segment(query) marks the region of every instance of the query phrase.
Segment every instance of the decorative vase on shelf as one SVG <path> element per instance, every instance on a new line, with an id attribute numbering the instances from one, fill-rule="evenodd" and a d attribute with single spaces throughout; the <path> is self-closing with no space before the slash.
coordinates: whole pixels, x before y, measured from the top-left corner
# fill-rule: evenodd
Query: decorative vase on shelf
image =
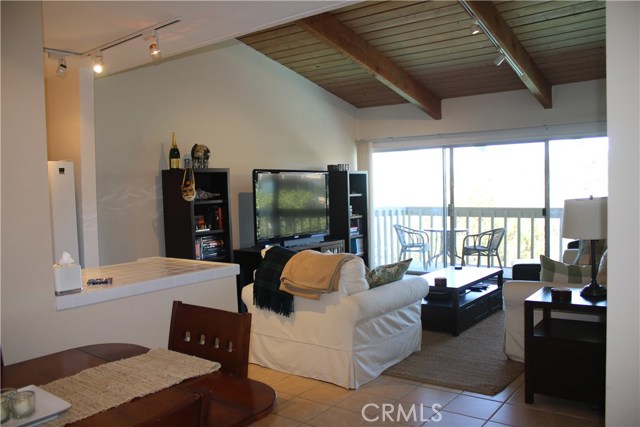
<path id="1" fill-rule="evenodd" d="M 191 163 L 191 159 L 186 158 L 184 161 L 184 172 L 181 189 L 183 199 L 189 202 L 194 200 L 196 195 L 195 187 L 195 183 L 194 172 Z"/>
<path id="2" fill-rule="evenodd" d="M 192 147 L 191 154 L 193 161 L 193 167 L 196 169 L 206 169 L 210 166 L 208 164 L 210 156 L 210 151 L 208 147 L 202 144 L 196 144 Z"/>

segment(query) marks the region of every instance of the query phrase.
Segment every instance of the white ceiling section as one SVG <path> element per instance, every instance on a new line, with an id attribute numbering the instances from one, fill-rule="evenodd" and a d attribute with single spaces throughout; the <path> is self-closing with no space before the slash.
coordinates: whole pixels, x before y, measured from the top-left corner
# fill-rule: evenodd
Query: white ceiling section
<path id="1" fill-rule="evenodd" d="M 181 21 L 157 30 L 162 56 L 166 58 L 263 29 L 341 7 L 354 2 L 343 0 L 326 0 L 322 1 L 43 1 L 43 36 L 45 49 L 84 54 L 123 38 L 178 17 Z M 124 71 L 151 62 L 147 43 L 141 36 L 109 48 L 102 52 L 105 69 L 102 76 Z"/>

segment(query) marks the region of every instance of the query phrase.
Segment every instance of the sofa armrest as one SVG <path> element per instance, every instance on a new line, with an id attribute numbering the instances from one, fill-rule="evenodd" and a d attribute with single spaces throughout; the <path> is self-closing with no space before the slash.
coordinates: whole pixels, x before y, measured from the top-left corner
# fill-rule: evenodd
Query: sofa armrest
<path id="1" fill-rule="evenodd" d="M 356 293 L 344 299 L 344 303 L 352 305 L 352 313 L 356 315 L 353 319 L 355 323 L 382 315 L 420 301 L 428 294 L 429 286 L 427 280 L 420 276 L 414 276 L 371 289 Z"/>
<path id="2" fill-rule="evenodd" d="M 548 286 L 556 286 L 556 284 L 549 282 L 518 280 L 512 280 L 504 282 L 502 292 L 505 305 L 516 304 L 524 305 L 524 300 L 543 287 Z"/>

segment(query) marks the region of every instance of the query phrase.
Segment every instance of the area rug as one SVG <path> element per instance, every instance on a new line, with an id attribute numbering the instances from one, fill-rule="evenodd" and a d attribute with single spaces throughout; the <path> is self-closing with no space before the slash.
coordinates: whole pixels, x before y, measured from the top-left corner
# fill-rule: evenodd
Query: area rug
<path id="1" fill-rule="evenodd" d="M 524 371 L 524 364 L 509 360 L 503 352 L 504 322 L 504 311 L 499 311 L 455 337 L 450 334 L 423 330 L 421 351 L 414 353 L 402 361 L 386 370 L 384 374 L 441 386 L 488 395 L 494 395 L 500 392 Z"/>

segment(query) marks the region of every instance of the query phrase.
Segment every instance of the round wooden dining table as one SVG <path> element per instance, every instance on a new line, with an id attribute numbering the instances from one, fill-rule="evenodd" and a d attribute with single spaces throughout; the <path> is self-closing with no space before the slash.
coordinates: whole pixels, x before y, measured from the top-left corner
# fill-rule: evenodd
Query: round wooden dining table
<path id="1" fill-rule="evenodd" d="M 76 427 L 81 426 L 104 427 L 123 426 L 246 426 L 268 415 L 273 409 L 277 395 L 271 387 L 261 382 L 218 371 L 187 380 L 159 391 L 135 399 L 105 411 L 75 422 L 69 425 Z M 150 350 L 145 347 L 133 344 L 115 343 L 106 343 L 75 348 L 2 367 L 1 383 L 3 387 L 21 388 L 30 385 L 43 385 L 58 379 L 76 374 L 86 369 L 107 363 L 144 354 Z"/>

